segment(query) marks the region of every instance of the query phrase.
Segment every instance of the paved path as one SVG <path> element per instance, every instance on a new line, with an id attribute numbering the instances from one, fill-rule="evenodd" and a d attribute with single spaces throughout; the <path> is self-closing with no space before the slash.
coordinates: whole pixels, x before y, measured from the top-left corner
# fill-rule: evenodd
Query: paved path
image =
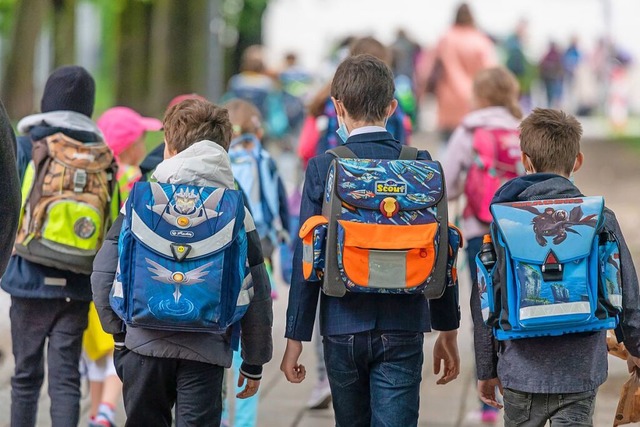
<path id="1" fill-rule="evenodd" d="M 636 197 L 640 178 L 640 153 L 618 144 L 599 142 L 585 143 L 583 147 L 586 157 L 584 168 L 576 175 L 576 182 L 586 194 L 606 194 L 607 205 L 616 211 L 628 242 L 635 256 L 636 263 L 640 263 L 640 218 L 637 214 L 638 204 Z M 280 284 L 280 295 L 274 306 L 274 360 L 265 367 L 265 375 L 261 389 L 259 427 L 328 427 L 334 425 L 332 410 L 311 411 L 305 410 L 305 404 L 315 380 L 315 361 L 312 345 L 305 345 L 302 362 L 307 367 L 308 377 L 302 384 L 294 385 L 287 382 L 278 369 L 284 346 L 283 336 L 287 294 L 287 289 Z M 463 314 L 463 325 L 460 330 L 459 341 L 462 365 L 462 374 L 458 380 L 446 386 L 435 386 L 435 376 L 431 373 L 431 351 L 435 335 L 429 334 L 425 341 L 425 354 L 420 413 L 420 426 L 441 427 L 468 427 L 480 425 L 469 418 L 469 412 L 477 408 L 473 375 L 473 357 L 471 349 L 471 324 L 468 311 L 468 284 L 466 271 L 461 273 L 461 302 Z M 8 321 L 8 296 L 0 292 L 0 348 L 7 356 L 0 364 L 0 427 L 8 426 L 10 395 L 9 379 L 12 367 Z M 596 427 L 611 426 L 620 388 L 627 377 L 626 367 L 622 361 L 611 357 L 609 380 L 601 387 L 596 407 Z M 49 402 L 45 392 L 40 402 L 38 426 L 48 426 L 47 414 Z M 422 146 L 430 146 L 428 135 L 417 135 L 416 142 Z M 123 421 L 124 417 L 120 408 L 119 421 Z M 86 409 L 86 390 L 82 408 Z"/>

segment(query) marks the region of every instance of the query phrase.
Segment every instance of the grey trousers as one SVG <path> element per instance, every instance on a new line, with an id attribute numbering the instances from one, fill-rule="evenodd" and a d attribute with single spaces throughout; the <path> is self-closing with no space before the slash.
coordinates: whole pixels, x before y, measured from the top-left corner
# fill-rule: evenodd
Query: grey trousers
<path id="1" fill-rule="evenodd" d="M 80 382 L 79 361 L 81 353 L 83 332 L 87 328 L 89 302 L 77 301 L 67 301 L 63 299 L 37 299 L 12 297 L 10 312 L 12 343 L 13 354 L 15 359 L 15 371 L 11 381 L 11 427 L 35 427 L 40 392 L 44 379 L 45 344 L 47 349 L 48 391 L 51 402 L 50 415 L 52 421 L 48 424 L 54 427 L 76 426 L 79 421 Z"/>
<path id="2" fill-rule="evenodd" d="M 541 394 L 525 393 L 508 389 L 504 389 L 504 427 L 544 427 L 549 420 L 552 427 L 593 427 L 593 417 L 597 390 L 579 393 L 557 394 Z"/>

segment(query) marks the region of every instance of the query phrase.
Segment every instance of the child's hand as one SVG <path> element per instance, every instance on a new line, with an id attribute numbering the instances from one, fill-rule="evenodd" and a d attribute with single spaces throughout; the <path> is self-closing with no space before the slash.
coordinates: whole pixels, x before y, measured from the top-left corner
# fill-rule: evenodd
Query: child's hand
<path id="1" fill-rule="evenodd" d="M 499 403 L 495 392 L 497 386 L 501 394 L 503 394 L 503 390 L 501 382 L 498 378 L 494 378 L 489 380 L 479 380 L 477 385 L 478 389 L 479 396 L 481 401 L 486 404 L 496 408 L 500 409 L 504 406 Z"/>
<path id="2" fill-rule="evenodd" d="M 238 381 L 238 387 L 242 387 L 246 379 L 246 384 L 245 388 L 241 392 L 236 395 L 237 398 L 244 399 L 254 396 L 257 392 L 259 388 L 260 384 L 260 380 L 249 379 L 245 377 L 241 372 Z"/>
<path id="3" fill-rule="evenodd" d="M 457 330 L 440 332 L 438 337 L 434 345 L 433 354 L 433 371 L 435 375 L 440 374 L 441 364 L 445 365 L 442 377 L 436 381 L 438 385 L 448 384 L 447 383 L 456 379 L 460 372 L 460 361 L 457 343 Z"/>
<path id="4" fill-rule="evenodd" d="M 302 350 L 302 342 L 290 339 L 288 339 L 286 349 L 279 369 L 284 373 L 288 381 L 292 383 L 300 383 L 305 379 L 306 371 L 304 365 L 297 363 Z"/>

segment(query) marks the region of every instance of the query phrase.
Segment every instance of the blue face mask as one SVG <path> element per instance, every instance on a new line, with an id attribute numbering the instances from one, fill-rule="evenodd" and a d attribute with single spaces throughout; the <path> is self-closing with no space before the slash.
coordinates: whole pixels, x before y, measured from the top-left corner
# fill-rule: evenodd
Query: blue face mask
<path id="1" fill-rule="evenodd" d="M 339 126 L 339 127 L 336 132 L 338 136 L 342 141 L 344 143 L 346 142 L 349 136 L 349 133 L 346 126 L 343 121 Z"/>

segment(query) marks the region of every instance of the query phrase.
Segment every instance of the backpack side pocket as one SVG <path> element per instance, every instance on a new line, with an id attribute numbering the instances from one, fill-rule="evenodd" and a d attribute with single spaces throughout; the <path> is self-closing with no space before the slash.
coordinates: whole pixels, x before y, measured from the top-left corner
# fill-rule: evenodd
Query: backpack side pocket
<path id="1" fill-rule="evenodd" d="M 322 280 L 324 274 L 325 260 L 326 237 L 328 221 L 323 215 L 316 215 L 307 219 L 300 229 L 299 236 L 302 240 L 303 250 L 302 262 L 304 280 L 312 282 L 318 282 Z"/>
<path id="2" fill-rule="evenodd" d="M 620 259 L 620 251 L 617 239 L 613 232 L 608 230 L 603 230 L 599 236 L 599 243 L 598 247 L 599 257 L 599 273 L 600 293 L 602 294 L 605 305 L 611 315 L 618 315 L 622 310 L 622 283 Z"/>

